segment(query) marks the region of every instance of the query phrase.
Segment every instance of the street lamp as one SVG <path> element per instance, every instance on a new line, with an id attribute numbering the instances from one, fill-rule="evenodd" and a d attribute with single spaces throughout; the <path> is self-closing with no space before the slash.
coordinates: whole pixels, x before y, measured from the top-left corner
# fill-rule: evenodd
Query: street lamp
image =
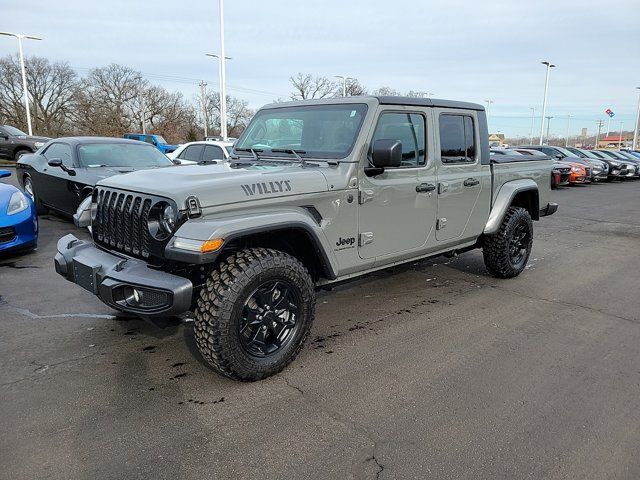
<path id="1" fill-rule="evenodd" d="M 569 114 L 567 116 L 567 128 L 565 142 L 565 147 L 568 147 L 569 140 L 569 136 L 570 124 L 572 116 L 573 115 Z"/>
<path id="2" fill-rule="evenodd" d="M 639 94 L 637 110 L 634 132 L 633 144 L 632 149 L 636 149 L 639 147 L 638 142 L 638 129 L 639 129 L 638 125 L 640 121 L 640 87 L 636 87 L 637 90 L 639 90 Z"/>
<path id="3" fill-rule="evenodd" d="M 544 92 L 542 111 L 542 115 L 539 145 L 543 145 L 544 123 L 546 111 L 548 86 L 549 81 L 550 69 L 557 66 L 547 61 L 543 61 L 542 64 L 546 65 L 546 74 Z"/>
<path id="4" fill-rule="evenodd" d="M 144 91 L 142 83 L 142 77 L 136 74 L 135 79 L 137 83 L 138 92 L 138 96 L 140 100 L 141 115 L 141 119 L 142 133 L 146 135 L 146 122 L 145 120 L 146 112 L 144 100 Z"/>
<path id="5" fill-rule="evenodd" d="M 342 96 L 345 97 L 346 97 L 346 90 L 347 80 L 355 80 L 354 78 L 346 76 L 340 75 L 335 75 L 336 78 L 338 78 L 342 79 Z"/>
<path id="6" fill-rule="evenodd" d="M 489 124 L 490 110 L 490 106 L 493 102 L 493 100 L 485 100 L 486 104 L 487 104 L 486 109 L 487 125 Z"/>
<path id="7" fill-rule="evenodd" d="M 0 35 L 12 36 L 18 39 L 19 49 L 19 57 L 21 70 L 23 91 L 24 95 L 24 100 L 26 112 L 28 131 L 29 136 L 33 135 L 30 114 L 25 67 L 22 43 L 22 39 L 42 40 L 42 38 L 37 37 L 33 36 L 8 32 L 0 32 Z"/>
<path id="8" fill-rule="evenodd" d="M 551 119 L 555 117 L 551 116 L 547 116 L 543 118 L 546 118 L 547 120 L 547 130 L 546 137 L 547 143 L 549 142 L 549 138 L 550 122 Z M 542 143 L 541 144 L 542 146 Z"/>
<path id="9" fill-rule="evenodd" d="M 220 135 L 225 142 L 227 138 L 226 104 L 226 84 L 224 78 L 225 73 L 223 72 L 224 68 L 223 66 L 226 60 L 231 60 L 231 57 L 224 57 L 225 61 L 221 61 L 221 55 L 207 53 L 205 55 L 219 60 L 219 85 L 220 107 Z"/>
<path id="10" fill-rule="evenodd" d="M 623 138 L 623 126 L 624 126 L 623 122 L 620 122 L 620 130 L 619 143 L 618 150 L 619 152 L 622 148 Z"/>

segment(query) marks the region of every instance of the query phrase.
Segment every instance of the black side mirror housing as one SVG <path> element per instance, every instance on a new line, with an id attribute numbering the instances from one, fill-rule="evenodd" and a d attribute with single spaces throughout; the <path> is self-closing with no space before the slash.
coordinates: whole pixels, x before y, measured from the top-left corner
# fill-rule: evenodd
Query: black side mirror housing
<path id="1" fill-rule="evenodd" d="M 183 163 L 178 159 L 173 159 L 172 161 L 174 165 L 180 165 Z"/>
<path id="2" fill-rule="evenodd" d="M 557 154 L 555 157 L 560 160 L 561 160 L 565 157 L 561 154 Z"/>
<path id="3" fill-rule="evenodd" d="M 372 166 L 365 168 L 365 173 L 369 176 L 373 176 L 378 175 L 384 172 L 385 168 L 394 167 L 400 167 L 402 160 L 402 142 L 398 140 L 388 139 L 377 139 L 373 144 L 371 154 L 371 160 Z"/>
<path id="4" fill-rule="evenodd" d="M 64 171 L 69 175 L 71 176 L 75 176 L 76 175 L 76 171 L 72 168 L 70 168 L 64 165 L 61 159 L 52 159 L 47 162 L 50 167 L 53 167 L 60 168 Z"/>

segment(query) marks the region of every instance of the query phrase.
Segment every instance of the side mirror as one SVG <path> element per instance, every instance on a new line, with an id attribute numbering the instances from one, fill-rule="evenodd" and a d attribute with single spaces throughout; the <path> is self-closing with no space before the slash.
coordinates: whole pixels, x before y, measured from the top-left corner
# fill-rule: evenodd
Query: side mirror
<path id="1" fill-rule="evenodd" d="M 178 159 L 173 159 L 172 162 L 176 165 L 180 165 L 183 163 Z"/>
<path id="2" fill-rule="evenodd" d="M 558 159 L 561 160 L 565 157 L 561 154 L 558 154 L 554 156 Z"/>
<path id="3" fill-rule="evenodd" d="M 6 170 L 0 170 L 0 178 L 5 178 L 11 176 L 11 172 Z"/>
<path id="4" fill-rule="evenodd" d="M 75 176 L 76 175 L 76 171 L 74 169 L 70 168 L 63 164 L 62 160 L 60 159 L 54 158 L 56 159 L 52 159 L 47 162 L 50 167 L 55 167 L 60 168 L 64 171 L 69 175 L 71 176 Z"/>
<path id="5" fill-rule="evenodd" d="M 392 167 L 397 167 L 401 166 L 402 158 L 402 144 L 400 140 L 386 139 L 379 139 L 373 142 L 371 157 L 372 167 L 365 168 L 365 173 L 369 176 L 373 176 L 378 175 L 384 172 L 385 168 Z"/>
<path id="6" fill-rule="evenodd" d="M 4 138 L 2 139 L 7 140 L 9 139 L 9 136 L 6 134 L 2 133 L 0 133 L 0 138 Z"/>

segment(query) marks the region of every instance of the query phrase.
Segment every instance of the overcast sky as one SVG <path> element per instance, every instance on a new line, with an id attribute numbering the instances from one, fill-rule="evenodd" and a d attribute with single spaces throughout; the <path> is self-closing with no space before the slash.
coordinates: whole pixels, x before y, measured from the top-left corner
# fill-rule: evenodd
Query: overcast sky
<path id="1" fill-rule="evenodd" d="M 617 112 L 610 129 L 618 129 L 621 120 L 630 131 L 634 120 L 640 82 L 640 1 L 500 0 L 475 1 L 471 0 L 420 1 L 416 0 L 227 0 L 225 4 L 226 54 L 234 59 L 228 62 L 227 79 L 230 94 L 246 99 L 254 109 L 290 93 L 289 77 L 299 72 L 330 76 L 344 74 L 357 78 L 370 90 L 386 85 L 402 91 L 412 90 L 433 92 L 436 97 L 480 102 L 492 98 L 490 129 L 517 135 L 529 135 L 531 106 L 540 116 L 545 70 L 540 61 L 548 59 L 559 65 L 551 74 L 548 115 L 552 115 L 551 132 L 564 136 L 568 114 L 573 114 L 572 132 L 586 126 L 591 133 L 608 106 Z M 203 53 L 219 51 L 218 0 L 140 1 L 128 0 L 0 0 L 0 29 L 42 36 L 44 42 L 25 41 L 25 53 L 68 62 L 82 74 L 94 67 L 116 62 L 137 69 L 150 81 L 181 92 L 191 99 L 195 94 L 197 80 L 206 79 L 210 88 L 217 89 L 217 63 Z M 16 41 L 0 36 L 0 55 L 16 52 Z M 539 132 L 539 118 L 534 131 Z"/>

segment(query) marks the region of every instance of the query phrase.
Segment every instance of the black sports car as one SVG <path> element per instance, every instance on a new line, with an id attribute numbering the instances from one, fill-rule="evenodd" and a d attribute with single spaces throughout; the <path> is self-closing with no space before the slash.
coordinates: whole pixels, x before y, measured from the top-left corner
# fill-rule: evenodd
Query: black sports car
<path id="1" fill-rule="evenodd" d="M 16 164 L 18 181 L 28 195 L 33 199 L 38 213 L 43 214 L 50 209 L 66 215 L 73 215 L 78 209 L 81 202 L 90 195 L 97 182 L 111 176 L 143 169 L 170 166 L 175 164 L 152 145 L 147 143 L 133 140 L 103 137 L 67 137 L 51 140 L 35 153 L 22 156 Z"/>

